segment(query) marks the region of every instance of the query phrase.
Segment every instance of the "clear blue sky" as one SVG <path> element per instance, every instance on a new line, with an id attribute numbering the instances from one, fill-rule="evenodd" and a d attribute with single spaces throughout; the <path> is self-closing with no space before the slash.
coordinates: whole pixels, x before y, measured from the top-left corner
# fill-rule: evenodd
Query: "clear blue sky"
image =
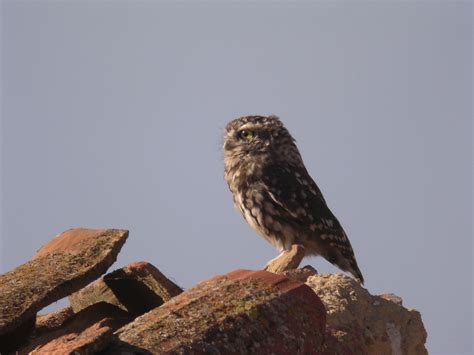
<path id="1" fill-rule="evenodd" d="M 59 232 L 74 226 L 127 228 L 132 232 L 114 268 L 136 260 L 148 260 L 185 288 L 209 276 L 239 268 L 260 268 L 277 252 L 249 228 L 232 206 L 231 196 L 222 178 L 221 131 L 228 120 L 244 114 L 278 114 L 297 140 L 307 166 L 350 237 L 371 293 L 394 292 L 402 297 L 406 306 L 420 310 L 429 335 L 428 346 L 432 354 L 470 354 L 472 350 L 472 120 L 472 11 L 470 2 L 265 2 L 236 2 L 225 4 L 210 2 L 3 1 L 1 22 L 2 174 L 1 270 L 7 270 L 29 259 L 38 247 Z M 321 272 L 337 271 L 320 258 L 306 260 Z"/>

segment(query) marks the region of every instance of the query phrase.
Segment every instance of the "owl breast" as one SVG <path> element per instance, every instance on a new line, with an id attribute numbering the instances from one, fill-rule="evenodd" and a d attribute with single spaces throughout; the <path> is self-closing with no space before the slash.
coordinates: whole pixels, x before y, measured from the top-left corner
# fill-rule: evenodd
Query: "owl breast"
<path id="1" fill-rule="evenodd" d="M 234 197 L 234 205 L 240 211 L 247 222 L 256 232 L 280 251 L 289 250 L 294 242 L 295 231 L 290 226 L 283 224 L 278 220 L 277 211 L 275 207 L 268 197 L 268 193 L 264 188 L 257 183 L 240 187 L 233 193 Z"/>

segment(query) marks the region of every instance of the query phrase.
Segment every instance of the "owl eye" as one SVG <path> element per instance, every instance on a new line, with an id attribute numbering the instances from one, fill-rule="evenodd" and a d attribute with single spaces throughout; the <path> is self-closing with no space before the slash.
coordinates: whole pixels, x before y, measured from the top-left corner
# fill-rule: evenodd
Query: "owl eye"
<path id="1" fill-rule="evenodd" d="M 250 141 L 254 136 L 253 131 L 243 130 L 239 132 L 239 138 L 244 139 L 242 140 Z"/>

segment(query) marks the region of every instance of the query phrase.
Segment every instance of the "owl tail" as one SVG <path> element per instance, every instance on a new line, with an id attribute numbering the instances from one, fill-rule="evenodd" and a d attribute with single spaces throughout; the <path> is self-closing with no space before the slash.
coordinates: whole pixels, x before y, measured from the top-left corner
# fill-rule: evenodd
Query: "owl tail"
<path id="1" fill-rule="evenodd" d="M 349 264 L 351 265 L 347 271 L 351 273 L 363 286 L 364 282 L 364 279 L 362 274 L 358 266 L 356 261 L 355 260 Z"/>
<path id="2" fill-rule="evenodd" d="M 343 231 L 342 241 L 339 241 L 339 243 L 333 243 L 333 248 L 329 250 L 326 259 L 333 264 L 337 266 L 342 270 L 351 274 L 362 284 L 364 284 L 364 279 L 362 274 L 359 268 L 353 251 L 348 238 Z"/>
<path id="3" fill-rule="evenodd" d="M 327 259 L 330 262 L 338 267 L 342 270 L 349 273 L 362 284 L 364 284 L 364 279 L 362 274 L 357 264 L 357 262 L 353 253 L 352 250 L 343 252 L 339 251 L 334 251 L 334 249 Z"/>

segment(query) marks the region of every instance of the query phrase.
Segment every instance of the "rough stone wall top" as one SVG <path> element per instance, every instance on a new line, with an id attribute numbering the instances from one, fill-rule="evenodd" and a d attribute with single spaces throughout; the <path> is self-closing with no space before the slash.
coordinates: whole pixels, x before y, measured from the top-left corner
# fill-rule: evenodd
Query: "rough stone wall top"
<path id="1" fill-rule="evenodd" d="M 64 232 L 42 247 L 30 261 L 5 274 L 0 275 L 0 354 L 15 351 L 21 353 L 70 353 L 132 354 L 141 353 L 228 353 L 350 355 L 369 354 L 378 355 L 427 354 L 425 347 L 426 333 L 419 312 L 402 307 L 402 299 L 392 294 L 373 296 L 355 280 L 342 274 L 318 274 L 311 268 L 285 270 L 299 254 L 289 253 L 273 264 L 282 275 L 266 271 L 238 270 L 206 280 L 184 292 L 152 265 L 146 262 L 133 263 L 119 269 L 90 284 L 94 280 L 104 273 L 114 261 L 128 235 L 128 231 L 112 229 L 106 230 L 75 229 Z M 79 290 L 72 298 L 72 307 L 36 319 L 36 313 L 46 305 Z"/>

